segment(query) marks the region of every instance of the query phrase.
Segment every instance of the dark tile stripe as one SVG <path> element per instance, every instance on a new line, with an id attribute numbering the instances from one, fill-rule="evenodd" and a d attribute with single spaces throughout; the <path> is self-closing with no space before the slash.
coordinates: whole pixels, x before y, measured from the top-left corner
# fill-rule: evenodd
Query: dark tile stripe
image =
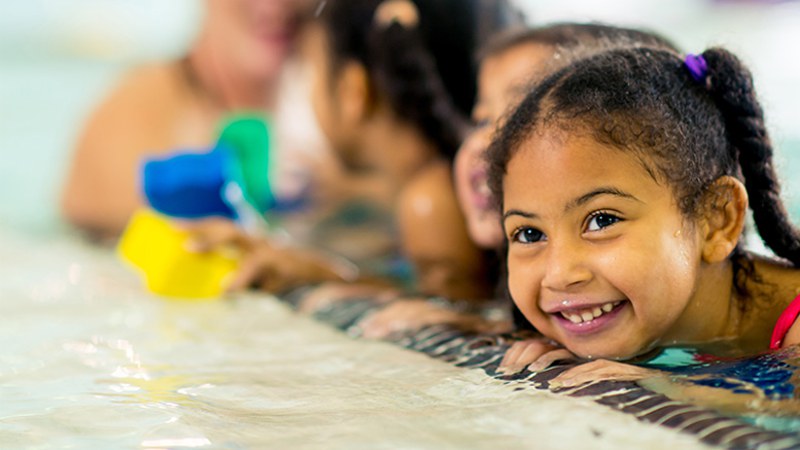
<path id="1" fill-rule="evenodd" d="M 720 414 L 712 410 L 676 401 L 642 387 L 633 382 L 605 381 L 601 380 L 581 386 L 568 388 L 551 388 L 548 383 L 559 374 L 575 365 L 575 363 L 559 363 L 535 374 L 526 370 L 511 374 L 497 373 L 497 368 L 505 352 L 518 337 L 514 335 L 474 335 L 445 326 L 438 325 L 425 327 L 416 331 L 393 335 L 389 340 L 403 347 L 461 367 L 480 369 L 492 377 L 519 391 L 545 390 L 571 397 L 589 398 L 596 402 L 626 414 L 632 415 L 642 421 L 655 424 L 693 435 L 704 443 L 731 449 L 800 449 L 800 436 L 767 430 Z M 314 313 L 316 318 L 356 336 L 360 335 L 357 324 L 360 320 L 381 307 L 365 298 L 334 304 Z M 296 308 L 302 299 L 292 296 L 290 304 Z"/>

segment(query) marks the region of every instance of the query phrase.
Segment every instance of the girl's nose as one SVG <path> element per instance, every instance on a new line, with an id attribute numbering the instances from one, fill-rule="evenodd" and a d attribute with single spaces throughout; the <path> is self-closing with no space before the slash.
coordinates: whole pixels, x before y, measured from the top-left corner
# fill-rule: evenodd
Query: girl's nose
<path id="1" fill-rule="evenodd" d="M 585 284 L 592 278 L 592 273 L 588 267 L 588 251 L 576 240 L 549 240 L 546 250 L 547 254 L 544 276 L 542 280 L 542 288 L 558 291 L 566 291 Z"/>

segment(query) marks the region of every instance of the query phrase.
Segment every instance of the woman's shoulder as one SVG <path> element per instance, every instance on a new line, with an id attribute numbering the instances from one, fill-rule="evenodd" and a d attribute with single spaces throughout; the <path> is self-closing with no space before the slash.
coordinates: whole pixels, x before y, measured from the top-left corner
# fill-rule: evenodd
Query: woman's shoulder
<path id="1" fill-rule="evenodd" d="M 158 151 L 163 148 L 170 148 L 179 141 L 183 145 L 207 142 L 208 131 L 204 128 L 213 126 L 193 91 L 189 78 L 184 75 L 181 62 L 174 61 L 139 66 L 122 75 L 117 84 L 96 107 L 84 125 L 79 147 L 97 146 L 101 149 L 112 147 L 124 152 L 129 147 L 130 154 L 139 154 L 144 151 Z"/>
<path id="2" fill-rule="evenodd" d="M 190 89 L 190 80 L 184 73 L 181 61 L 168 61 L 170 62 L 153 63 L 135 67 L 123 74 L 108 99 L 113 102 L 140 104 L 155 106 L 159 105 L 163 107 L 164 103 L 177 101 L 179 97 L 186 94 Z"/>

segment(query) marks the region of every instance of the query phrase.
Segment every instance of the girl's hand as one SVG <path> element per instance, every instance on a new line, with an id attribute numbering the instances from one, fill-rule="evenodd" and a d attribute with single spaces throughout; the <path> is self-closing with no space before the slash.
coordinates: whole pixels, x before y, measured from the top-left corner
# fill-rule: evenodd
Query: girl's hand
<path id="1" fill-rule="evenodd" d="M 559 387 L 572 387 L 593 381 L 601 380 L 620 381 L 635 381 L 658 376 L 663 373 L 660 371 L 614 361 L 600 359 L 576 366 L 562 373 L 550 381 L 550 386 L 554 388 Z"/>
<path id="2" fill-rule="evenodd" d="M 299 305 L 298 311 L 304 313 L 312 313 L 335 303 L 344 302 L 350 300 L 369 298 L 377 304 L 382 304 L 392 300 L 398 296 L 400 292 L 395 289 L 386 286 L 367 284 L 360 284 L 337 282 L 330 282 L 316 287 L 302 299 Z"/>
<path id="3" fill-rule="evenodd" d="M 527 368 L 532 372 L 537 372 L 544 369 L 557 360 L 568 360 L 575 359 L 575 356 L 570 352 L 547 338 L 542 337 L 540 338 L 531 338 L 515 342 L 507 351 L 497 371 L 506 374 L 515 373 Z"/>
<path id="4" fill-rule="evenodd" d="M 345 280 L 349 281 L 349 276 L 358 276 L 348 267 L 339 267 L 333 259 L 315 251 L 296 248 L 274 242 L 265 238 L 250 236 L 243 231 L 234 223 L 228 220 L 219 218 L 213 218 L 185 224 L 181 227 L 190 233 L 191 237 L 188 246 L 189 250 L 202 253 L 222 248 L 232 248 L 241 253 L 240 267 L 228 287 L 227 291 L 239 291 L 254 286 L 271 293 L 278 293 L 300 285 L 326 281 Z"/>
<path id="5" fill-rule="evenodd" d="M 444 324 L 455 326 L 459 328 L 477 332 L 486 333 L 504 331 L 509 326 L 504 323 L 489 321 L 477 315 L 458 312 L 430 302 L 423 298 L 398 300 L 365 318 L 359 325 L 362 330 L 363 336 L 368 338 L 379 339 L 385 338 L 393 333 L 407 330 L 418 329 L 424 326 Z"/>

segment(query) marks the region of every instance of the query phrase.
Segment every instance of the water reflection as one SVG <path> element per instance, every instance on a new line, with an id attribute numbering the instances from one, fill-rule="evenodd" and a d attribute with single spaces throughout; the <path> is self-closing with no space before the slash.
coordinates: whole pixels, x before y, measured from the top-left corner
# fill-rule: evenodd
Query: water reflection
<path id="1" fill-rule="evenodd" d="M 800 345 L 747 358 L 710 358 L 690 348 L 667 348 L 646 366 L 664 371 L 665 375 L 644 380 L 639 384 L 674 399 L 716 409 L 723 413 L 769 429 L 781 431 L 797 431 L 800 427 L 800 399 L 797 394 L 800 363 Z"/>

